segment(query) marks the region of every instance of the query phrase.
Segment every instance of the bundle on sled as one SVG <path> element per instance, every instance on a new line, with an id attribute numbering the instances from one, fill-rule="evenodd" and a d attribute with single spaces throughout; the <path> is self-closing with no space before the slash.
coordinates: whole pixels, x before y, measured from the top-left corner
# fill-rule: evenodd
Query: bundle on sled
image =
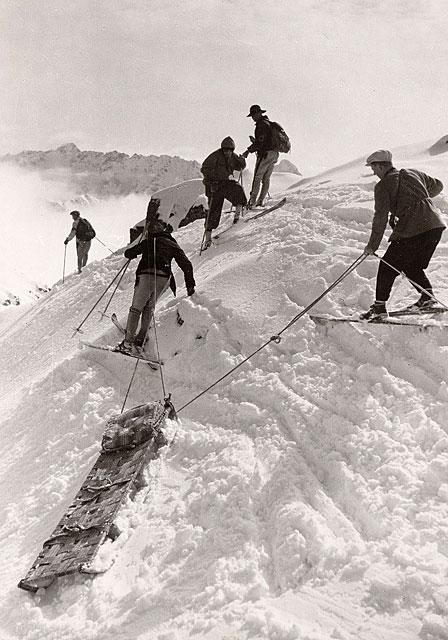
<path id="1" fill-rule="evenodd" d="M 103 543 L 108 539 L 114 540 L 121 534 L 115 523 L 120 507 L 144 486 L 143 471 L 148 462 L 158 456 L 159 449 L 168 443 L 163 431 L 167 417 L 175 417 L 172 405 L 167 401 L 149 403 L 129 410 L 107 421 L 100 454 L 75 497 L 49 538 L 43 543 L 43 547 L 25 578 L 17 585 L 23 589 L 34 592 L 41 588 L 47 588 L 57 577 L 75 573 L 97 573 L 104 570 L 95 568 L 94 561 Z"/>

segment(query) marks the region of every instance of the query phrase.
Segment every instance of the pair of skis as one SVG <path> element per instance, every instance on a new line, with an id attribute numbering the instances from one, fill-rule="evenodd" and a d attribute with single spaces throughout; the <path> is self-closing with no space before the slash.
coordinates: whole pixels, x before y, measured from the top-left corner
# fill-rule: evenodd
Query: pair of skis
<path id="1" fill-rule="evenodd" d="M 242 221 L 246 223 L 253 221 L 273 211 L 282 207 L 286 202 L 286 197 L 268 207 L 261 208 L 256 214 L 241 218 Z M 229 231 L 233 228 L 235 223 L 233 223 L 212 237 L 216 240 Z"/>
<path id="2" fill-rule="evenodd" d="M 164 364 L 155 359 L 151 359 L 146 357 L 144 353 L 137 355 L 138 354 L 128 353 L 120 350 L 118 346 L 104 345 L 100 345 L 86 342 L 82 342 L 83 345 L 92 348 L 104 351 L 115 353 L 138 360 L 140 360 L 149 366 L 153 370 L 158 370 L 160 365 Z M 111 319 L 113 323 L 124 336 L 125 334 L 125 329 L 120 323 L 115 313 L 112 313 Z"/>
<path id="3" fill-rule="evenodd" d="M 332 325 L 340 323 L 359 323 L 369 325 L 384 325 L 413 326 L 425 329 L 429 327 L 448 327 L 448 325 L 440 322 L 430 322 L 436 320 L 436 317 L 448 311 L 448 308 L 440 306 L 426 309 L 416 310 L 408 308 L 391 311 L 387 317 L 371 321 L 362 319 L 358 317 L 333 317 L 315 314 L 310 314 L 311 319 L 318 325 Z M 431 321 L 429 322 L 417 322 L 416 320 L 422 317 Z"/>

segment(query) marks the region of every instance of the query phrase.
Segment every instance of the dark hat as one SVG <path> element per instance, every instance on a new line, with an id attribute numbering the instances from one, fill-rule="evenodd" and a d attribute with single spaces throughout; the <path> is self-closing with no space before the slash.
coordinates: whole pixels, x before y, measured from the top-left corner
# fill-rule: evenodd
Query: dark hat
<path id="1" fill-rule="evenodd" d="M 70 215 L 77 217 L 81 216 L 80 215 L 80 212 L 76 210 L 70 212 Z"/>
<path id="2" fill-rule="evenodd" d="M 225 138 L 224 138 L 221 143 L 221 148 L 224 149 L 231 149 L 233 152 L 235 149 L 235 143 L 233 139 L 229 136 Z"/>
<path id="3" fill-rule="evenodd" d="M 266 113 L 266 110 L 261 109 L 261 107 L 260 106 L 255 104 L 250 107 L 249 113 L 246 117 L 250 117 L 256 113 Z"/>

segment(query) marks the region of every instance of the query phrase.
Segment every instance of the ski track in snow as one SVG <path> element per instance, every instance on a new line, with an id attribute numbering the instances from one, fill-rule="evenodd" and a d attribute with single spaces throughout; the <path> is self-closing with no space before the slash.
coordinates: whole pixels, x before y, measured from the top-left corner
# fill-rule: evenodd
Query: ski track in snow
<path id="1" fill-rule="evenodd" d="M 107 572 L 94 578 L 79 576 L 60 579 L 46 591 L 33 596 L 16 588 L 95 460 L 106 419 L 120 409 L 135 363 L 115 354 L 79 348 L 79 337 L 110 344 L 119 340 L 117 329 L 98 313 L 108 304 L 108 294 L 84 325 L 82 337 L 72 334 L 122 265 L 124 257 L 117 255 L 89 265 L 82 274 L 59 284 L 2 335 L 3 450 L 0 465 L 3 517 L 0 527 L 3 598 L 0 615 L 5 634 L 12 638 L 57 640 L 227 638 L 266 638 L 278 640 L 377 640 L 448 639 L 448 540 L 447 329 L 422 333 L 412 328 L 340 325 L 325 332 L 305 316 L 235 373 L 181 412 L 179 425 L 170 421 L 168 431 L 175 441 L 148 469 L 149 485 L 121 514 L 123 534 L 103 551 Z M 324 185 L 314 182 L 288 193 L 285 207 L 252 223 L 239 222 L 220 243 L 198 256 L 203 227 L 199 221 L 176 235 L 194 263 L 198 293 L 187 299 L 180 273 L 178 299 L 166 294 L 157 310 L 157 326 L 166 388 L 178 409 L 277 332 L 359 256 L 369 236 L 374 179 L 370 176 L 354 180 L 333 178 Z M 368 306 L 373 298 L 377 261 L 371 257 L 313 310 L 343 315 Z M 126 408 L 162 397 L 159 374 L 140 365 Z M 430 267 L 441 299 L 448 302 L 447 239 L 443 240 Z M 110 309 L 124 322 L 133 290 L 135 260 L 122 279 Z M 394 298 L 408 304 L 415 296 L 404 280 L 395 285 Z M 446 213 L 446 199 L 436 199 Z M 185 324 L 176 324 L 177 309 Z"/>

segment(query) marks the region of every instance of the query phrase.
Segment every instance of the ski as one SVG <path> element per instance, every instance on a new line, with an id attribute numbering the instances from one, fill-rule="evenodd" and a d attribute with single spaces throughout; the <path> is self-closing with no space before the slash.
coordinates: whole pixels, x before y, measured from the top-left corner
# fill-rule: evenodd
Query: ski
<path id="1" fill-rule="evenodd" d="M 258 212 L 254 215 L 247 217 L 246 216 L 239 218 L 244 222 L 249 222 L 257 219 L 277 209 L 282 207 L 286 202 L 286 198 L 283 199 L 272 205 L 268 207 L 263 208 Z M 214 240 L 219 239 L 222 235 L 226 233 L 235 227 L 235 223 L 233 223 L 212 237 Z"/>
<path id="2" fill-rule="evenodd" d="M 149 366 L 152 370 L 158 370 L 160 365 L 163 363 L 153 359 L 149 359 L 143 355 L 136 355 L 129 353 L 124 352 L 119 350 L 116 346 L 106 345 L 100 345 L 82 341 L 81 344 L 87 347 L 110 352 L 120 354 L 120 355 L 138 360 L 140 360 Z"/>
<path id="3" fill-rule="evenodd" d="M 385 318 L 380 320 L 372 321 L 362 319 L 358 317 L 337 317 L 314 315 L 310 315 L 310 317 L 316 325 L 329 326 L 337 324 L 350 323 L 358 323 L 367 326 L 383 325 L 404 326 L 409 326 L 416 327 L 421 330 L 425 330 L 429 328 L 448 328 L 448 324 L 442 324 L 438 322 L 433 322 L 429 323 L 425 320 L 423 323 L 407 320 L 401 320 L 399 316 Z"/>
<path id="4" fill-rule="evenodd" d="M 257 219 L 279 208 L 280 208 L 286 204 L 286 197 L 285 197 L 278 202 L 266 208 L 262 208 L 262 210 L 257 213 L 256 214 L 249 217 L 245 217 L 244 220 L 245 222 L 249 222 Z"/>
<path id="5" fill-rule="evenodd" d="M 428 316 L 426 315 L 438 314 L 443 313 L 448 311 L 448 307 L 432 307 L 432 308 L 413 310 L 407 308 L 396 310 L 389 312 L 389 316 L 395 317 L 400 316 L 414 316 L 418 317 L 423 315 Z"/>
<path id="6" fill-rule="evenodd" d="M 121 324 L 118 319 L 116 313 L 112 313 L 111 318 L 111 319 L 113 323 L 120 332 L 121 332 L 124 336 L 126 331 L 125 329 Z"/>
<path id="7" fill-rule="evenodd" d="M 235 225 L 238 224 L 239 220 L 237 222 L 233 222 L 232 220 L 232 224 L 225 228 L 221 231 L 212 237 L 213 240 L 215 240 L 219 239 L 222 235 L 226 233 L 232 229 L 235 228 Z"/>

